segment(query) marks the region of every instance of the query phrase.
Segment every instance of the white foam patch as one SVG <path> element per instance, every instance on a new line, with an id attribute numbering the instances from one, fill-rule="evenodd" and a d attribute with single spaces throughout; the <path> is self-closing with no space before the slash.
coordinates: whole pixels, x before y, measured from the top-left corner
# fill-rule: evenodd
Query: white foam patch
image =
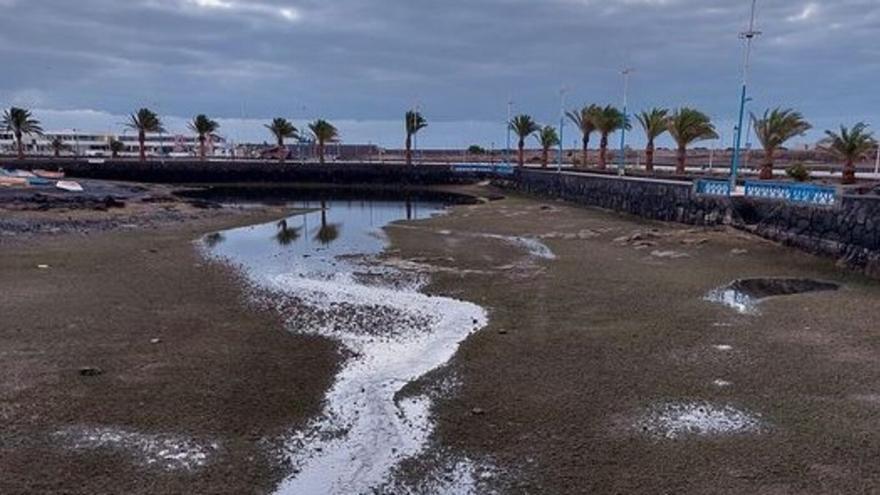
<path id="1" fill-rule="evenodd" d="M 395 395 L 407 384 L 451 359 L 463 339 L 488 323 L 488 317 L 484 309 L 474 304 L 444 297 L 432 297 L 410 288 L 403 289 L 360 284 L 348 273 L 341 272 L 323 280 L 288 274 L 272 277 L 272 288 L 294 295 L 306 305 L 325 311 L 340 304 L 353 305 L 367 311 L 371 308 L 384 308 L 410 316 L 389 322 L 392 328 L 381 329 L 383 334 L 394 338 L 380 337 L 375 334 L 346 332 L 330 319 L 309 330 L 338 339 L 358 357 L 347 362 L 326 398 L 324 415 L 304 430 L 295 434 L 289 443 L 292 460 L 298 471 L 278 489 L 281 494 L 317 493 L 340 494 L 368 492 L 385 481 L 392 470 L 401 460 L 418 455 L 425 448 L 434 426 L 429 417 L 430 399 L 423 396 L 395 400 Z"/>
<path id="2" fill-rule="evenodd" d="M 745 315 L 755 315 L 759 314 L 758 305 L 758 301 L 754 298 L 743 292 L 735 289 L 725 288 L 721 288 L 712 291 L 704 297 L 704 300 L 715 303 L 721 304 L 730 308 L 734 309 L 737 313 Z"/>
<path id="3" fill-rule="evenodd" d="M 508 243 L 523 249 L 531 256 L 538 258 L 551 260 L 556 259 L 556 256 L 548 246 L 540 240 L 535 238 L 518 236 L 509 236 L 494 234 L 483 234 L 483 237 L 500 240 Z"/>
<path id="4" fill-rule="evenodd" d="M 676 439 L 691 436 L 721 436 L 761 432 L 764 423 L 759 416 L 728 405 L 716 405 L 711 403 L 699 401 L 692 402 L 674 402 L 659 404 L 643 415 L 637 426 L 641 431 L 655 437 L 671 439 Z"/>
<path id="5" fill-rule="evenodd" d="M 104 427 L 73 427 L 55 433 L 70 442 L 73 449 L 111 449 L 124 451 L 140 459 L 145 465 L 161 467 L 168 470 L 191 470 L 204 466 L 208 461 L 210 456 L 218 450 L 218 444 L 202 445 L 187 437 L 172 435 L 146 434 L 118 428 Z"/>

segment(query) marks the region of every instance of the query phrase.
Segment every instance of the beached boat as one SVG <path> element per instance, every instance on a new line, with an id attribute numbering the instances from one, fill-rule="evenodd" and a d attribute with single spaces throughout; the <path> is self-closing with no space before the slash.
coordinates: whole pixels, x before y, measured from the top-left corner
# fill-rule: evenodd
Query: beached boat
<path id="1" fill-rule="evenodd" d="M 51 180 L 34 176 L 35 177 L 28 177 L 27 180 L 28 184 L 32 186 L 50 186 L 55 184 L 55 182 Z"/>
<path id="2" fill-rule="evenodd" d="M 51 180 L 60 180 L 65 178 L 64 172 L 58 171 L 56 172 L 39 169 L 37 169 L 32 172 L 38 177 Z"/>
<path id="3" fill-rule="evenodd" d="M 82 186 L 78 183 L 73 181 L 58 181 L 56 184 L 56 188 L 70 192 L 83 192 L 84 190 Z"/>
<path id="4" fill-rule="evenodd" d="M 17 177 L 4 175 L 0 177 L 0 187 L 24 187 L 28 186 L 28 179 L 24 177 Z"/>

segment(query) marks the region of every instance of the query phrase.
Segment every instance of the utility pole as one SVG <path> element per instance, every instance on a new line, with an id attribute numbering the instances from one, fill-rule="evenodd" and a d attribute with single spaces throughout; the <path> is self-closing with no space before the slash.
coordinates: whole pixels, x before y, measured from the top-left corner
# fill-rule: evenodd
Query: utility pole
<path id="1" fill-rule="evenodd" d="M 876 158 L 874 170 L 874 174 L 876 175 L 880 174 L 880 145 L 878 145 L 877 156 Z"/>
<path id="2" fill-rule="evenodd" d="M 740 149 L 742 138 L 742 131 L 747 99 L 747 90 L 752 44 L 753 40 L 762 33 L 755 30 L 756 0 L 752 0 L 749 27 L 748 31 L 741 33 L 740 38 L 746 40 L 743 67 L 743 76 L 739 109 L 739 114 L 733 153 L 733 157 L 731 166 L 730 185 L 730 192 L 732 195 L 735 190 L 739 165 Z"/>
<path id="3" fill-rule="evenodd" d="M 507 111 L 506 134 L 505 166 L 510 166 L 511 140 L 511 128 L 510 128 L 512 116 L 512 108 L 513 104 L 512 97 L 509 97 L 507 104 Z"/>
<path id="4" fill-rule="evenodd" d="M 568 89 L 563 85 L 560 90 L 560 114 L 559 137 L 557 172 L 561 174 L 562 167 L 564 144 L 564 137 L 563 133 L 565 122 L 565 96 Z"/>
<path id="5" fill-rule="evenodd" d="M 635 70 L 631 68 L 627 68 L 622 71 L 624 81 L 623 102 L 623 124 L 621 131 L 620 151 L 618 165 L 618 175 L 625 175 L 626 143 L 626 128 L 628 121 L 628 97 L 629 77 Z"/>

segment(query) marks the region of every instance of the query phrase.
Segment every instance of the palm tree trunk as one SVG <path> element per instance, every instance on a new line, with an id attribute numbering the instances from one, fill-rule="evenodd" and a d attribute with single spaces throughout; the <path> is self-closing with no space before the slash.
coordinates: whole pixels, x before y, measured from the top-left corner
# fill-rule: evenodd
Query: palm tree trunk
<path id="1" fill-rule="evenodd" d="M 405 146 L 406 152 L 405 150 L 405 155 L 406 165 L 411 166 L 412 164 L 412 149 L 411 151 L 412 143 L 412 135 L 408 133 L 406 139 Z"/>
<path id="2" fill-rule="evenodd" d="M 589 135 L 585 134 L 583 138 L 582 145 L 583 143 L 582 152 L 582 157 L 583 167 L 588 167 L 589 149 Z"/>
<path id="3" fill-rule="evenodd" d="M 765 156 L 760 172 L 759 178 L 762 180 L 769 180 L 773 179 L 774 175 L 773 176 L 774 156 L 773 151 L 773 149 L 765 150 Z"/>
<path id="4" fill-rule="evenodd" d="M 847 159 L 843 169 L 842 182 L 844 184 L 852 184 L 856 182 L 856 171 L 853 159 Z"/>
<path id="5" fill-rule="evenodd" d="M 598 168 L 601 170 L 606 170 L 607 157 L 608 135 L 603 133 L 600 142 L 600 148 Z"/>
<path id="6" fill-rule="evenodd" d="M 55 158 L 59 158 L 60 156 L 60 149 L 56 148 L 55 150 L 54 148 L 54 156 Z"/>
<path id="7" fill-rule="evenodd" d="M 548 164 L 548 150 L 549 149 L 545 148 L 542 151 L 542 168 L 546 168 Z"/>
<path id="8" fill-rule="evenodd" d="M 518 162 L 520 167 L 524 167 L 524 141 L 521 137 L 518 143 Z"/>
<path id="9" fill-rule="evenodd" d="M 687 150 L 686 146 L 679 146 L 677 153 L 677 159 L 676 174 L 686 174 L 686 164 Z"/>
<path id="10" fill-rule="evenodd" d="M 146 162 L 145 140 L 146 136 L 144 131 L 139 131 L 138 135 L 139 145 L 139 153 L 141 162 Z"/>
<path id="11" fill-rule="evenodd" d="M 646 159 L 645 164 L 645 168 L 648 173 L 653 173 L 654 169 L 654 159 L 655 147 L 653 141 L 650 139 L 646 147 L 645 154 Z"/>
<path id="12" fill-rule="evenodd" d="M 321 165 L 325 164 L 325 145 L 323 141 L 319 140 L 318 143 L 318 147 L 319 161 Z"/>
<path id="13" fill-rule="evenodd" d="M 23 137 L 21 133 L 17 132 L 15 134 L 17 145 L 17 149 L 18 159 L 20 160 L 24 159 Z"/>
<path id="14" fill-rule="evenodd" d="M 278 158 L 280 163 L 283 163 L 285 160 L 287 155 L 286 150 L 284 146 L 284 141 L 283 137 L 279 136 L 277 140 L 278 142 Z"/>
<path id="15" fill-rule="evenodd" d="M 202 161 L 204 161 L 206 157 L 206 142 L 205 144 L 206 139 L 204 135 L 200 135 L 199 137 L 200 149 L 200 157 Z"/>

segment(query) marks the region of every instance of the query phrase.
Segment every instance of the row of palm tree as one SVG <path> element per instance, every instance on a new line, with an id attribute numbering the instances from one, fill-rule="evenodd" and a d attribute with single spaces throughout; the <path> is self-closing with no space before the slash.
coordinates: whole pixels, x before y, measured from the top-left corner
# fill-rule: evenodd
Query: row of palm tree
<path id="1" fill-rule="evenodd" d="M 655 140 L 667 132 L 677 145 L 676 173 L 685 174 L 688 147 L 698 141 L 718 138 L 717 131 L 707 115 L 693 108 L 683 107 L 672 112 L 664 108 L 654 108 L 637 114 L 636 118 L 646 136 L 645 167 L 648 172 L 654 172 Z M 772 179 L 775 156 L 785 143 L 795 137 L 803 135 L 813 127 L 801 114 L 791 109 L 776 108 L 764 112 L 762 116 L 751 115 L 754 131 L 765 152 L 759 176 L 763 179 Z M 598 169 L 606 169 L 609 135 L 623 129 L 630 130 L 632 126 L 627 116 L 614 106 L 589 105 L 566 114 L 582 134 L 582 162 L 588 165 L 590 140 L 593 133 L 600 134 Z M 850 128 L 841 125 L 839 132 L 828 131 L 819 146 L 844 162 L 843 181 L 849 183 L 855 181 L 855 164 L 879 145 L 865 123 L 860 122 Z M 523 114 L 515 117 L 509 122 L 509 128 L 518 136 L 518 164 L 523 166 L 525 142 L 529 136 L 535 135 L 542 149 L 542 166 L 547 167 L 550 148 L 559 145 L 559 135 L 553 126 L 540 126 L 531 116 Z M 27 109 L 13 107 L 3 112 L 2 127 L 14 134 L 19 158 L 24 158 L 23 135 L 28 134 L 42 134 L 42 127 Z M 146 161 L 145 141 L 147 133 L 165 133 L 160 117 L 148 108 L 142 108 L 130 116 L 126 126 L 138 133 L 140 161 Z M 335 126 L 323 119 L 318 119 L 307 126 L 317 146 L 320 163 L 325 163 L 325 144 L 338 140 L 339 132 Z M 220 127 L 218 122 L 200 113 L 188 124 L 188 128 L 198 136 L 200 158 L 205 159 L 207 141 L 215 136 Z M 419 111 L 409 111 L 405 113 L 406 151 L 406 163 L 412 166 L 412 149 L 415 136 L 429 124 Z M 284 147 L 285 139 L 299 137 L 299 130 L 286 118 L 277 118 L 265 126 L 275 138 L 280 152 Z M 114 139 L 109 145 L 114 158 L 124 149 L 124 143 Z M 66 146 L 59 138 L 50 143 L 57 157 Z M 286 153 L 281 152 L 278 159 L 284 161 Z"/>

